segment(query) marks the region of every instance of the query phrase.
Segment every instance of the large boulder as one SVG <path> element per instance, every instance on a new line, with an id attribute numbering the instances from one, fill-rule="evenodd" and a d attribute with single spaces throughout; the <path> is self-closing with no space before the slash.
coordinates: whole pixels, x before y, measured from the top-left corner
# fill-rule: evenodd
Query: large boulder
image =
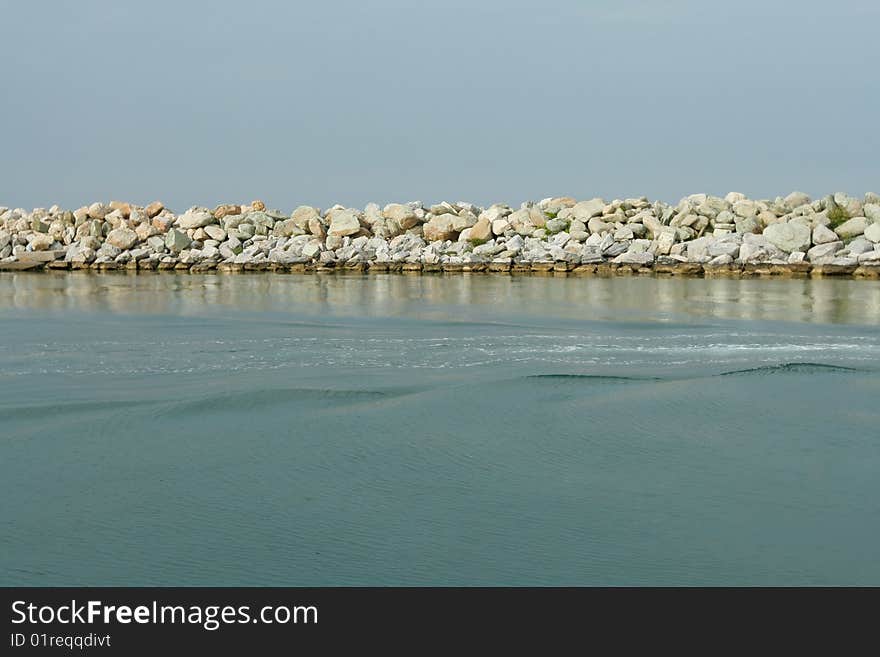
<path id="1" fill-rule="evenodd" d="M 50 249 L 55 241 L 53 237 L 42 233 L 37 233 L 30 238 L 29 245 L 33 251 L 44 251 Z"/>
<path id="2" fill-rule="evenodd" d="M 620 264 L 629 264 L 642 265 L 651 264 L 654 259 L 654 255 L 647 251 L 641 252 L 628 251 L 613 258 L 612 262 Z"/>
<path id="3" fill-rule="evenodd" d="M 221 242 L 225 241 L 227 237 L 227 233 L 224 229 L 219 226 L 215 225 L 212 225 L 204 227 L 204 231 L 208 238 Z"/>
<path id="4" fill-rule="evenodd" d="M 837 227 L 835 231 L 840 238 L 845 239 L 853 238 L 864 233 L 867 226 L 867 219 L 864 217 L 855 217 L 848 220 Z"/>
<path id="5" fill-rule="evenodd" d="M 674 230 L 668 229 L 660 232 L 656 237 L 656 245 L 655 250 L 657 255 L 668 255 L 671 251 L 672 248 L 675 243 L 675 235 Z"/>
<path id="6" fill-rule="evenodd" d="M 491 222 L 485 217 L 478 220 L 469 230 L 469 240 L 486 241 L 492 237 L 492 229 Z"/>
<path id="7" fill-rule="evenodd" d="M 319 238 L 324 238 L 326 235 L 326 227 L 324 223 L 318 218 L 309 218 L 307 226 L 308 232 L 312 235 Z"/>
<path id="8" fill-rule="evenodd" d="M 870 241 L 874 243 L 880 243 L 880 223 L 872 223 L 865 228 L 864 233 L 864 237 Z"/>
<path id="9" fill-rule="evenodd" d="M 817 245 L 834 242 L 840 239 L 837 234 L 826 226 L 821 224 L 817 224 L 812 231 L 812 240 L 813 244 Z"/>
<path id="10" fill-rule="evenodd" d="M 425 240 L 429 242 L 445 240 L 451 240 L 457 238 L 457 232 L 454 227 L 455 215 L 447 213 L 441 215 L 432 217 L 428 222 L 423 225 L 423 229 Z"/>
<path id="11" fill-rule="evenodd" d="M 701 215 L 711 218 L 717 218 L 719 214 L 728 210 L 728 204 L 725 200 L 715 196 L 707 196 L 696 208 L 696 212 Z M 752 217 L 756 212 L 751 212 Z"/>
<path id="12" fill-rule="evenodd" d="M 464 210 L 453 219 L 453 229 L 458 232 L 462 231 L 475 225 L 477 221 L 477 218 L 474 214 Z"/>
<path id="13" fill-rule="evenodd" d="M 736 233 L 742 234 L 749 233 L 757 233 L 762 226 L 762 222 L 756 216 L 744 217 L 737 215 L 734 219 L 735 229 Z"/>
<path id="14" fill-rule="evenodd" d="M 614 227 L 614 225 L 603 221 L 597 217 L 591 217 L 587 223 L 590 232 L 594 234 L 607 232 L 612 230 Z"/>
<path id="15" fill-rule="evenodd" d="M 95 250 L 89 247 L 81 245 L 71 245 L 68 249 L 65 255 L 65 260 L 74 263 L 80 264 L 93 262 L 96 258 L 96 254 Z"/>
<path id="16" fill-rule="evenodd" d="M 99 219 L 103 219 L 110 211 L 111 213 L 111 208 L 97 201 L 88 207 L 88 216 L 92 218 Z"/>
<path id="17" fill-rule="evenodd" d="M 737 216 L 743 218 L 753 218 L 757 216 L 759 211 L 757 203 L 751 200 L 742 200 L 734 203 L 732 206 L 733 213 Z M 752 231 L 743 231 L 747 233 Z"/>
<path id="18" fill-rule="evenodd" d="M 187 234 L 179 230 L 172 228 L 166 233 L 165 240 L 165 245 L 171 252 L 178 253 L 184 249 L 189 247 L 192 241 Z"/>
<path id="19" fill-rule="evenodd" d="M 840 240 L 835 242 L 831 242 L 819 244 L 809 249 L 806 256 L 811 262 L 821 258 L 825 258 L 832 255 L 843 248 L 843 244 Z"/>
<path id="20" fill-rule="evenodd" d="M 109 232 L 106 238 L 106 242 L 122 250 L 127 250 L 133 247 L 139 240 L 138 234 L 133 230 L 126 227 L 119 227 Z"/>
<path id="21" fill-rule="evenodd" d="M 795 191 L 786 196 L 784 200 L 785 206 L 791 210 L 807 204 L 811 202 L 810 196 L 802 192 Z"/>
<path id="22" fill-rule="evenodd" d="M 587 201 L 582 201 L 574 205 L 571 210 L 572 215 L 576 218 L 586 223 L 591 218 L 595 216 L 601 215 L 605 207 L 605 202 L 600 198 L 595 198 Z"/>
<path id="23" fill-rule="evenodd" d="M 504 235 L 505 232 L 511 229 L 511 225 L 507 218 L 496 219 L 496 220 L 492 222 L 492 232 L 497 236 Z M 455 225 L 452 226 L 455 228 Z"/>
<path id="24" fill-rule="evenodd" d="M 418 225 L 419 221 L 414 209 L 408 205 L 398 204 L 388 204 L 383 210 L 383 214 L 385 218 L 396 222 L 402 230 L 408 230 Z"/>
<path id="25" fill-rule="evenodd" d="M 316 220 L 320 223 L 320 215 L 315 207 L 308 206 L 299 206 L 292 212 L 291 217 L 298 227 L 304 230 L 308 230 L 310 220 Z"/>
<path id="26" fill-rule="evenodd" d="M 203 227 L 211 224 L 215 222 L 215 216 L 209 212 L 200 210 L 189 210 L 178 217 L 177 224 L 181 229 L 191 229 Z"/>
<path id="27" fill-rule="evenodd" d="M 806 251 L 810 248 L 812 235 L 809 227 L 805 224 L 794 222 L 772 224 L 765 229 L 763 234 L 769 243 L 783 251 L 789 253 L 796 251 Z"/>
<path id="28" fill-rule="evenodd" d="M 354 235 L 361 230 L 360 223 L 355 213 L 350 210 L 344 210 L 333 213 L 328 232 L 329 235 L 338 237 Z"/>
<path id="29" fill-rule="evenodd" d="M 708 260 L 711 257 L 708 250 L 713 241 L 714 238 L 710 236 L 704 236 L 687 242 L 686 247 L 686 252 L 688 260 L 694 262 L 700 262 Z"/>
<path id="30" fill-rule="evenodd" d="M 157 216 L 164 209 L 164 205 L 159 201 L 154 201 L 145 207 L 144 210 L 147 217 L 151 219 Z"/>
<path id="31" fill-rule="evenodd" d="M 294 219 L 289 218 L 284 220 L 279 221 L 274 224 L 273 231 L 274 235 L 282 237 L 286 237 L 304 234 L 305 231 L 299 227 Z M 205 227 L 206 232 L 208 227 Z"/>

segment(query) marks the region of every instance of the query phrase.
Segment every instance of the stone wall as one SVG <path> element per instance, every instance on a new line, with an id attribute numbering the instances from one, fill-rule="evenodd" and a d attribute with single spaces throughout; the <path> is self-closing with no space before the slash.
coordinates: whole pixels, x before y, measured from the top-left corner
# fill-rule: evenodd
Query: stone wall
<path id="1" fill-rule="evenodd" d="M 48 269 L 240 271 L 268 269 L 286 271 L 340 270 L 631 273 L 651 272 L 690 275 L 790 274 L 847 275 L 877 278 L 880 271 L 880 195 L 870 193 L 859 199 L 838 193 L 814 201 L 801 192 L 770 200 L 752 200 L 736 192 L 723 198 L 697 193 L 673 205 L 643 197 L 609 201 L 560 197 L 522 204 L 518 209 L 501 203 L 485 208 L 469 203 L 367 205 L 363 210 L 336 206 L 323 210 L 302 205 L 289 214 L 267 208 L 259 200 L 247 205 L 225 204 L 214 208 L 194 207 L 178 215 L 157 201 L 144 207 L 122 202 L 97 203 L 70 211 L 59 208 L 25 210 L 0 207 L 0 270 Z"/>

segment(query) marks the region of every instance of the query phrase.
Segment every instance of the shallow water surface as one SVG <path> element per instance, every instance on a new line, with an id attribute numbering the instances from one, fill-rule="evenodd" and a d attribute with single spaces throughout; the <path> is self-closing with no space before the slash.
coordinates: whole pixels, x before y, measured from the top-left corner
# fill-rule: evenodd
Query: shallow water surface
<path id="1" fill-rule="evenodd" d="M 0 274 L 0 585 L 678 584 L 880 584 L 880 284 L 872 281 L 510 277 L 505 276 L 62 274 Z"/>

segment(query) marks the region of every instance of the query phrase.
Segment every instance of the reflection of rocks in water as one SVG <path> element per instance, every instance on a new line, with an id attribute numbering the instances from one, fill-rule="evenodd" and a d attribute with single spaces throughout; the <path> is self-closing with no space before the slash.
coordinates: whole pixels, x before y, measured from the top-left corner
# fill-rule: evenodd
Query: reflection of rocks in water
<path id="1" fill-rule="evenodd" d="M 500 316 L 519 314 L 524 308 L 550 318 L 617 321 L 693 317 L 872 324 L 880 321 L 880 287 L 872 283 L 845 279 L 784 279 L 643 277 L 511 276 L 464 275 L 446 276 L 404 276 L 393 274 L 347 275 L 332 274 L 298 275 L 266 273 L 247 275 L 153 273 L 133 275 L 122 273 L 72 273 L 41 275 L 8 272 L 0 276 L 0 308 L 189 315 L 229 311 L 269 312 L 359 317 L 391 317 L 458 320 L 467 316 L 471 307 L 487 308 Z"/>

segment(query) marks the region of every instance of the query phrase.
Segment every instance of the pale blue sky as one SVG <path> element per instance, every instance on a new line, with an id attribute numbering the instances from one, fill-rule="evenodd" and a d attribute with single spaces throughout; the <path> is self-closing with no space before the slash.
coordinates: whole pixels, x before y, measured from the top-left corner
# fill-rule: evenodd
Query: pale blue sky
<path id="1" fill-rule="evenodd" d="M 0 0 L 2 100 L 0 104 L 0 205 L 32 207 L 120 199 L 143 203 L 158 198 L 174 208 L 261 199 L 274 208 L 410 200 L 520 201 L 554 195 L 618 197 L 645 194 L 673 202 L 687 193 L 740 191 L 761 198 L 800 189 L 809 193 L 880 191 L 880 4 L 875 0 L 606 1 L 369 1 L 129 2 L 32 2 Z"/>

